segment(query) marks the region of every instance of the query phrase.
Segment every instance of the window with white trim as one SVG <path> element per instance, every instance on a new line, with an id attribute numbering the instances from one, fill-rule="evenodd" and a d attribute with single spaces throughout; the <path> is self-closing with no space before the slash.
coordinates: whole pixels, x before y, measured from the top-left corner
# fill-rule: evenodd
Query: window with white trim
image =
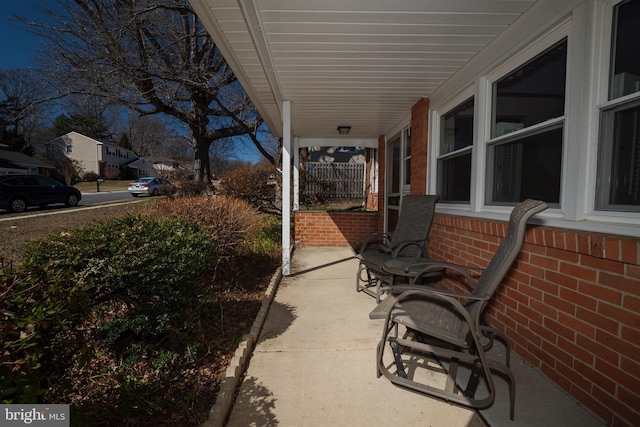
<path id="1" fill-rule="evenodd" d="M 492 205 L 512 205 L 527 198 L 541 199 L 554 206 L 560 206 L 566 83 L 567 59 L 567 42 L 565 38 L 510 73 L 494 82 L 492 87 L 491 138 L 487 143 L 486 203 Z"/>
<path id="2" fill-rule="evenodd" d="M 404 138 L 403 139 L 403 173 L 404 179 L 403 186 L 410 186 L 411 176 L 411 133 L 410 126 L 403 131 Z"/>
<path id="3" fill-rule="evenodd" d="M 440 144 L 439 148 L 437 184 L 441 202 L 470 202 L 471 170 L 474 124 L 474 101 L 473 96 L 440 117 Z"/>
<path id="4" fill-rule="evenodd" d="M 640 57 L 637 46 L 640 41 L 640 0 L 625 0 L 614 6 L 611 42 L 611 53 L 609 69 L 609 92 L 608 101 L 601 109 L 596 205 L 597 210 L 640 212 Z"/>

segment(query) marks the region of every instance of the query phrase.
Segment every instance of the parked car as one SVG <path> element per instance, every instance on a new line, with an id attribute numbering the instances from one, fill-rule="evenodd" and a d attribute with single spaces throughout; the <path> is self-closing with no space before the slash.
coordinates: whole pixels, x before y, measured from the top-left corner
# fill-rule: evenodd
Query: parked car
<path id="1" fill-rule="evenodd" d="M 176 190 L 176 186 L 170 182 L 162 178 L 144 177 L 145 178 L 140 178 L 129 184 L 128 189 L 129 193 L 136 198 L 140 195 L 151 195 L 156 196 L 162 194 L 173 194 Z"/>
<path id="2" fill-rule="evenodd" d="M 62 184 L 55 180 L 44 176 L 32 174 L 11 174 L 7 175 L 0 175 L 0 209 L 4 209 L 13 212 L 24 212 L 28 207 L 35 206 L 43 207 L 52 204 L 63 203 L 69 207 L 77 206 L 81 198 L 81 193 L 77 188 Z"/>

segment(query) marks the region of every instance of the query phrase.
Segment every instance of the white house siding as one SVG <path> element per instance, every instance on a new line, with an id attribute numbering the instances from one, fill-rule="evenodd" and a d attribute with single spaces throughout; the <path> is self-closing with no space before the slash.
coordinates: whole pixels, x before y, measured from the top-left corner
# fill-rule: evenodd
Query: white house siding
<path id="1" fill-rule="evenodd" d="M 133 152 L 118 146 L 104 143 L 76 132 L 71 132 L 67 134 L 47 142 L 48 152 L 50 159 L 54 159 L 59 156 L 63 155 L 71 159 L 78 161 L 85 172 L 93 172 L 101 175 L 108 168 L 118 168 L 129 163 L 139 158 Z M 99 164 L 103 165 L 102 170 Z"/>

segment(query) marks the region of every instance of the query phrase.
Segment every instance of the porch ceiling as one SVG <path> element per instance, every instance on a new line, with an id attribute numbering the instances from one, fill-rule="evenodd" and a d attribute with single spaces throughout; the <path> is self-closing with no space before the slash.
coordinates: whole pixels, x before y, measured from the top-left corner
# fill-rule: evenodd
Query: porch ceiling
<path id="1" fill-rule="evenodd" d="M 516 21 L 537 0 L 189 0 L 274 134 L 280 135 L 282 131 L 282 101 L 291 100 L 292 128 L 294 136 L 313 138 L 337 137 L 337 125 L 352 126 L 349 138 L 375 138 L 386 133 L 409 114 L 411 106 L 421 98 L 428 97 L 466 63 Z"/>

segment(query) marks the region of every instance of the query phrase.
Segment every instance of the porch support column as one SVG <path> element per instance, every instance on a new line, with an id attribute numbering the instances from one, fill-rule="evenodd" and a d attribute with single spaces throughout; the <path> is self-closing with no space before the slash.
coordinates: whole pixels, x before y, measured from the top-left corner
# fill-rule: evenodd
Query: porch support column
<path id="1" fill-rule="evenodd" d="M 282 174 L 282 263 L 282 274 L 287 277 L 290 273 L 290 256 L 291 252 L 290 248 L 291 196 L 291 156 L 292 146 L 291 123 L 291 101 L 283 101 L 283 129 Z"/>

